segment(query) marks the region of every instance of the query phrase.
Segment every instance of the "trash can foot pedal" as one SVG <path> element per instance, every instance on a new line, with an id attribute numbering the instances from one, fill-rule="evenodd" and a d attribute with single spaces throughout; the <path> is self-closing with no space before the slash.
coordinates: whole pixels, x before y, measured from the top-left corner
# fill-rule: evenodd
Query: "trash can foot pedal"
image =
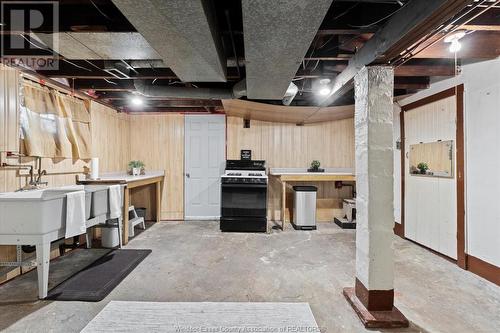
<path id="1" fill-rule="evenodd" d="M 348 222 L 348 220 L 346 219 L 339 219 L 335 217 L 334 220 L 335 224 L 336 224 L 340 227 L 344 229 L 356 229 L 356 222 Z"/>
<path id="2" fill-rule="evenodd" d="M 317 229 L 316 225 L 306 226 L 301 226 L 303 225 L 298 226 L 292 222 L 291 223 L 292 225 L 295 230 L 317 230 Z"/>

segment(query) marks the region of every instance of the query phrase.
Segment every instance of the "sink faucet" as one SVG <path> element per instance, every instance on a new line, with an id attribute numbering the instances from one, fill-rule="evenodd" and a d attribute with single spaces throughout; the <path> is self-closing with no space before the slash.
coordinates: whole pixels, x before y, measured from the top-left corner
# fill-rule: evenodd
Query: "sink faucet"
<path id="1" fill-rule="evenodd" d="M 35 184 L 34 177 L 33 165 L 10 164 L 6 163 L 3 163 L 2 162 L 1 167 L 7 168 L 22 169 L 29 169 L 30 180 L 28 184 L 17 190 L 15 191 L 22 191 L 26 190 L 35 189 L 36 188 Z"/>
<path id="2" fill-rule="evenodd" d="M 37 157 L 38 163 L 38 174 L 36 179 L 33 183 L 33 169 L 29 170 L 31 171 L 31 180 L 30 185 L 33 185 L 37 187 L 40 185 L 48 185 L 48 182 L 42 182 L 41 180 L 42 176 L 47 174 L 47 172 L 46 170 L 42 170 L 42 159 L 41 157 Z"/>
<path id="3" fill-rule="evenodd" d="M 16 191 L 22 191 L 38 189 L 42 185 L 48 185 L 48 182 L 42 182 L 41 180 L 42 176 L 46 175 L 47 171 L 41 169 L 41 157 L 37 157 L 38 167 L 38 174 L 35 180 L 35 178 L 33 165 L 10 164 L 6 163 L 2 163 L 0 166 L 3 167 L 19 169 L 29 169 L 29 182 L 24 186 Z"/>

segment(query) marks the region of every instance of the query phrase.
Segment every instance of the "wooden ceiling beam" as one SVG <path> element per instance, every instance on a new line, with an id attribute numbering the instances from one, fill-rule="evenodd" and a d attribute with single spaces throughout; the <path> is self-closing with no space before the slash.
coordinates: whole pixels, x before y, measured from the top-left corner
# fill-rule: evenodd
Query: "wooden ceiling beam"
<path id="1" fill-rule="evenodd" d="M 462 26 L 462 30 L 463 29 L 470 31 L 500 31 L 500 20 L 498 25 L 474 25 L 470 24 Z"/>
<path id="2" fill-rule="evenodd" d="M 399 89 L 410 90 L 420 90 L 429 88 L 430 82 L 430 81 L 429 77 L 395 77 L 394 80 L 394 88 L 395 90 Z"/>
<path id="3" fill-rule="evenodd" d="M 492 59 L 500 56 L 500 31 L 476 31 L 467 35 L 460 40 L 462 46 L 461 50 L 457 53 L 457 57 L 463 59 Z M 416 54 L 414 58 L 445 58 L 452 59 L 455 57 L 454 53 L 449 51 L 449 44 L 442 40 Z"/>

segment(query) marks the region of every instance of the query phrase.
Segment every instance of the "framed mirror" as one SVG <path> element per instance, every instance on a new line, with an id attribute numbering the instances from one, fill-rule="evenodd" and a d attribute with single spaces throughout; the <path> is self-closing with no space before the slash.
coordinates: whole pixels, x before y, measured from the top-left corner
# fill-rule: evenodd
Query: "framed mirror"
<path id="1" fill-rule="evenodd" d="M 422 143 L 410 145 L 409 154 L 410 175 L 418 176 L 454 178 L 453 144 L 453 140 L 449 140 L 447 141 L 441 141 L 425 143 Z"/>

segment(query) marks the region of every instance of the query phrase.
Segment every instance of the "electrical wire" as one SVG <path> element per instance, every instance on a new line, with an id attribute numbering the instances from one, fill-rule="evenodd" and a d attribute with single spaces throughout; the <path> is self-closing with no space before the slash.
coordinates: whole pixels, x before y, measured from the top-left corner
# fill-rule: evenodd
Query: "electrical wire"
<path id="1" fill-rule="evenodd" d="M 40 46 L 35 44 L 36 43 L 34 43 L 23 34 L 20 34 L 20 36 L 30 44 L 33 46 L 34 46 L 39 49 L 46 50 L 46 48 Z"/>
<path id="2" fill-rule="evenodd" d="M 320 60 L 318 59 L 315 65 L 311 70 L 311 73 L 313 71 L 318 67 Z"/>
<path id="3" fill-rule="evenodd" d="M 99 70 L 103 70 L 102 69 L 93 63 L 86 59 L 83 60 L 92 66 Z"/>
<path id="4" fill-rule="evenodd" d="M 92 72 L 92 70 L 83 66 L 81 66 L 66 59 L 62 59 L 62 61 L 66 62 L 80 69 L 86 70 L 87 71 Z"/>
<path id="5" fill-rule="evenodd" d="M 406 52 L 393 61 L 393 66 L 398 67 L 402 65 L 426 49 L 432 46 L 444 38 L 445 36 L 450 34 L 459 29 L 464 25 L 481 15 L 485 12 L 492 8 L 496 5 L 500 3 L 500 0 L 498 0 L 487 7 L 475 15 L 471 18 L 466 19 L 466 21 L 460 24 L 456 24 L 464 17 L 473 12 L 476 8 L 480 8 L 483 4 L 489 2 L 489 0 L 483 0 L 478 4 L 474 6 L 464 13 L 457 18 L 456 16 L 452 18 L 446 23 L 442 25 L 421 39 L 421 42 L 416 43 L 415 45 L 410 48 L 406 50 Z M 447 26 L 454 26 L 452 29 L 446 32 L 440 37 L 435 40 L 429 44 L 424 46 L 420 49 L 418 51 L 414 52 L 416 50 L 425 43 L 429 39 L 444 31 Z"/>
<path id="6" fill-rule="evenodd" d="M 127 68 L 133 71 L 137 74 L 139 74 L 139 72 L 133 67 L 124 60 L 122 58 L 120 61 L 125 64 Z"/>
<path id="7" fill-rule="evenodd" d="M 349 12 L 360 4 L 358 1 L 357 3 L 356 3 L 347 9 L 343 12 L 339 14 L 333 18 L 331 19 L 333 20 L 329 22 L 332 22 L 349 13 Z"/>
<path id="8" fill-rule="evenodd" d="M 346 45 L 359 38 L 359 36 L 357 35 L 349 39 L 348 40 L 334 46 L 332 46 L 326 49 L 325 52 L 332 51 L 336 49 L 340 48 L 345 45 Z"/>
<path id="9" fill-rule="evenodd" d="M 348 24 L 348 26 L 355 28 L 368 28 L 378 24 L 379 23 L 391 17 L 400 11 L 404 8 L 406 4 L 405 4 L 393 12 L 386 16 L 376 21 L 369 24 L 363 25 L 354 25 Z"/>
<path id="10" fill-rule="evenodd" d="M 332 34 L 328 39 L 328 40 L 318 47 L 318 49 L 321 49 L 325 46 L 332 40 L 335 35 Z"/>
<path id="11" fill-rule="evenodd" d="M 92 4 L 97 10 L 101 15 L 110 21 L 113 21 L 108 17 L 110 16 L 108 16 L 95 4 L 93 0 L 90 0 L 90 1 Z"/>
<path id="12" fill-rule="evenodd" d="M 105 78 L 103 78 L 104 82 L 105 80 L 106 82 L 114 85 L 119 85 L 117 83 L 112 81 Z"/>

